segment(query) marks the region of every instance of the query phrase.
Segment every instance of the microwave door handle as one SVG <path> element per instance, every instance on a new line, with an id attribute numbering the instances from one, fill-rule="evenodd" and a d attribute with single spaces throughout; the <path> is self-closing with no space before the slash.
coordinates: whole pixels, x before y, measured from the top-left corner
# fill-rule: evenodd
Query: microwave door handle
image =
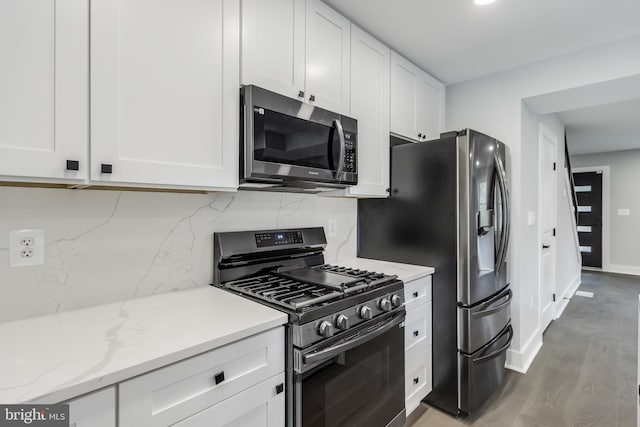
<path id="1" fill-rule="evenodd" d="M 346 145 L 345 140 L 344 131 L 341 123 L 339 119 L 335 119 L 333 123 L 338 135 L 340 147 L 339 154 L 338 165 L 335 172 L 335 176 L 338 180 L 342 172 L 344 167 L 345 145 Z"/>
<path id="2" fill-rule="evenodd" d="M 399 324 L 404 320 L 404 310 L 401 315 L 397 315 L 391 318 L 373 330 L 368 332 L 364 335 L 327 348 L 319 351 L 312 352 L 303 356 L 303 364 L 307 365 L 321 360 L 325 360 L 365 343 L 383 334 Z"/>

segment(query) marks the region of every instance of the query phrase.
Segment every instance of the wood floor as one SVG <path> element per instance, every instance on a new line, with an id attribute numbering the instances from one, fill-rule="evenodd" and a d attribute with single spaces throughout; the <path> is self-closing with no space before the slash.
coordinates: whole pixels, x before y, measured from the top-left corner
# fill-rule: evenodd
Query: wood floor
<path id="1" fill-rule="evenodd" d="M 631 427 L 636 425 L 636 411 L 638 395 L 637 377 L 637 305 L 640 292 L 640 277 L 583 271 L 582 282 L 579 290 L 593 292 L 594 298 L 574 296 L 559 320 L 552 322 L 544 335 L 544 345 L 526 375 L 511 372 L 502 388 L 483 409 L 480 416 L 457 419 L 424 405 L 416 411 L 425 411 L 418 419 L 413 413 L 409 423 L 414 427 L 455 427 L 459 426 L 498 427 L 589 427 L 593 426 L 612 427 Z"/>

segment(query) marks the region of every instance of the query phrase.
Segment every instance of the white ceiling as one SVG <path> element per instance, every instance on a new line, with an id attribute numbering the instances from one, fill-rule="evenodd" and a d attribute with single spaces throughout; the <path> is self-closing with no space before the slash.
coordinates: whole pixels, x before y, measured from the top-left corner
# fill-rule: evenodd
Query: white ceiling
<path id="1" fill-rule="evenodd" d="M 470 0 L 323 0 L 357 24 L 447 84 L 458 82 L 616 40 L 640 33 L 640 0 L 498 0 L 491 5 L 477 6 Z"/>
<path id="2" fill-rule="evenodd" d="M 624 150 L 640 148 L 640 99 L 615 103 L 557 113 L 565 125 L 569 149 L 571 154 L 582 154 Z"/>

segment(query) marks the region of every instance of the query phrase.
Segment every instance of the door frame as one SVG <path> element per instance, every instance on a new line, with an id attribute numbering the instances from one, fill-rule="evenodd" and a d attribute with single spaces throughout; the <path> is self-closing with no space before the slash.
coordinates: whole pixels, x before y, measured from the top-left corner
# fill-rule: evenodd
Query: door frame
<path id="1" fill-rule="evenodd" d="M 537 244 L 538 274 L 538 293 L 539 315 L 538 317 L 539 327 L 543 332 L 549 325 L 552 320 L 558 319 L 558 314 L 560 299 L 557 294 L 556 271 L 557 273 L 557 248 L 555 248 L 555 238 L 553 244 L 553 292 L 556 293 L 556 301 L 551 304 L 551 320 L 548 325 L 543 325 L 544 322 L 543 315 L 543 263 L 542 247 L 543 243 L 543 227 L 542 222 L 543 212 L 542 182 L 543 160 L 543 138 L 546 137 L 554 143 L 556 168 L 554 191 L 555 203 L 555 208 L 553 214 L 553 223 L 557 228 L 558 192 L 559 188 L 558 181 L 558 165 L 559 157 L 558 152 L 559 142 L 557 136 L 546 126 L 540 122 L 538 129 L 538 174 L 539 178 L 538 183 L 538 205 Z"/>
<path id="2" fill-rule="evenodd" d="M 593 172 L 602 172 L 602 211 L 603 215 L 602 222 L 602 267 L 601 271 L 611 272 L 610 256 L 610 170 L 609 166 L 589 166 L 587 167 L 572 168 L 572 173 Z M 592 269 L 589 267 L 580 267 L 583 269 Z M 595 268 L 595 270 L 601 270 L 596 268 Z"/>

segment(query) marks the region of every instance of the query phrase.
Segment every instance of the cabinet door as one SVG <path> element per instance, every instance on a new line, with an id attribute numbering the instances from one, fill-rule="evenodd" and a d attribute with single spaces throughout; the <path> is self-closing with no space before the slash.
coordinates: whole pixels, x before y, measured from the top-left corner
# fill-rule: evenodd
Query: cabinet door
<path id="1" fill-rule="evenodd" d="M 298 97 L 300 90 L 304 93 L 305 39 L 305 0 L 242 0 L 241 38 L 242 42 L 242 78 L 241 83 L 247 85 L 253 84 L 286 96 Z"/>
<path id="2" fill-rule="evenodd" d="M 285 427 L 284 373 L 281 373 L 259 384 L 216 405 L 206 409 L 173 425 L 177 427 L 215 427 L 219 426 L 230 427 L 253 427 L 257 426 L 270 427 Z"/>
<path id="3" fill-rule="evenodd" d="M 419 137 L 417 114 L 417 96 L 416 91 L 421 71 L 413 64 L 395 52 L 391 52 L 391 107 L 390 114 L 391 120 L 390 127 L 392 133 L 415 140 L 422 140 Z"/>
<path id="4" fill-rule="evenodd" d="M 93 0 L 91 8 L 91 68 L 92 112 L 91 179 L 98 184 L 114 184 L 215 189 L 236 189 L 238 178 L 239 55 L 239 0 Z"/>
<path id="5" fill-rule="evenodd" d="M 422 72 L 417 80 L 416 101 L 417 120 L 418 130 L 423 136 L 422 140 L 427 140 L 439 138 L 440 132 L 443 132 L 444 121 L 445 88 L 443 84 L 426 73 Z"/>
<path id="6" fill-rule="evenodd" d="M 0 175 L 2 180 L 78 180 L 86 178 L 87 157 L 88 99 L 88 0 L 47 1 L 27 0 L 1 0 L 0 5 L 0 57 L 2 61 L 0 68 Z M 78 161 L 78 170 L 67 170 L 67 160 Z"/>
<path id="7" fill-rule="evenodd" d="M 389 184 L 389 111 L 390 71 L 390 49 L 356 26 L 352 24 L 351 36 L 351 116 L 358 120 L 358 153 L 357 157 L 358 185 L 348 189 L 349 195 L 372 197 L 386 197 Z"/>
<path id="8" fill-rule="evenodd" d="M 116 427 L 116 397 L 115 388 L 114 386 L 98 391 L 68 402 L 70 414 L 69 427 Z"/>
<path id="9" fill-rule="evenodd" d="M 350 80 L 350 21 L 319 0 L 307 0 L 306 5 L 306 92 L 307 100 L 323 108 L 349 116 Z"/>

